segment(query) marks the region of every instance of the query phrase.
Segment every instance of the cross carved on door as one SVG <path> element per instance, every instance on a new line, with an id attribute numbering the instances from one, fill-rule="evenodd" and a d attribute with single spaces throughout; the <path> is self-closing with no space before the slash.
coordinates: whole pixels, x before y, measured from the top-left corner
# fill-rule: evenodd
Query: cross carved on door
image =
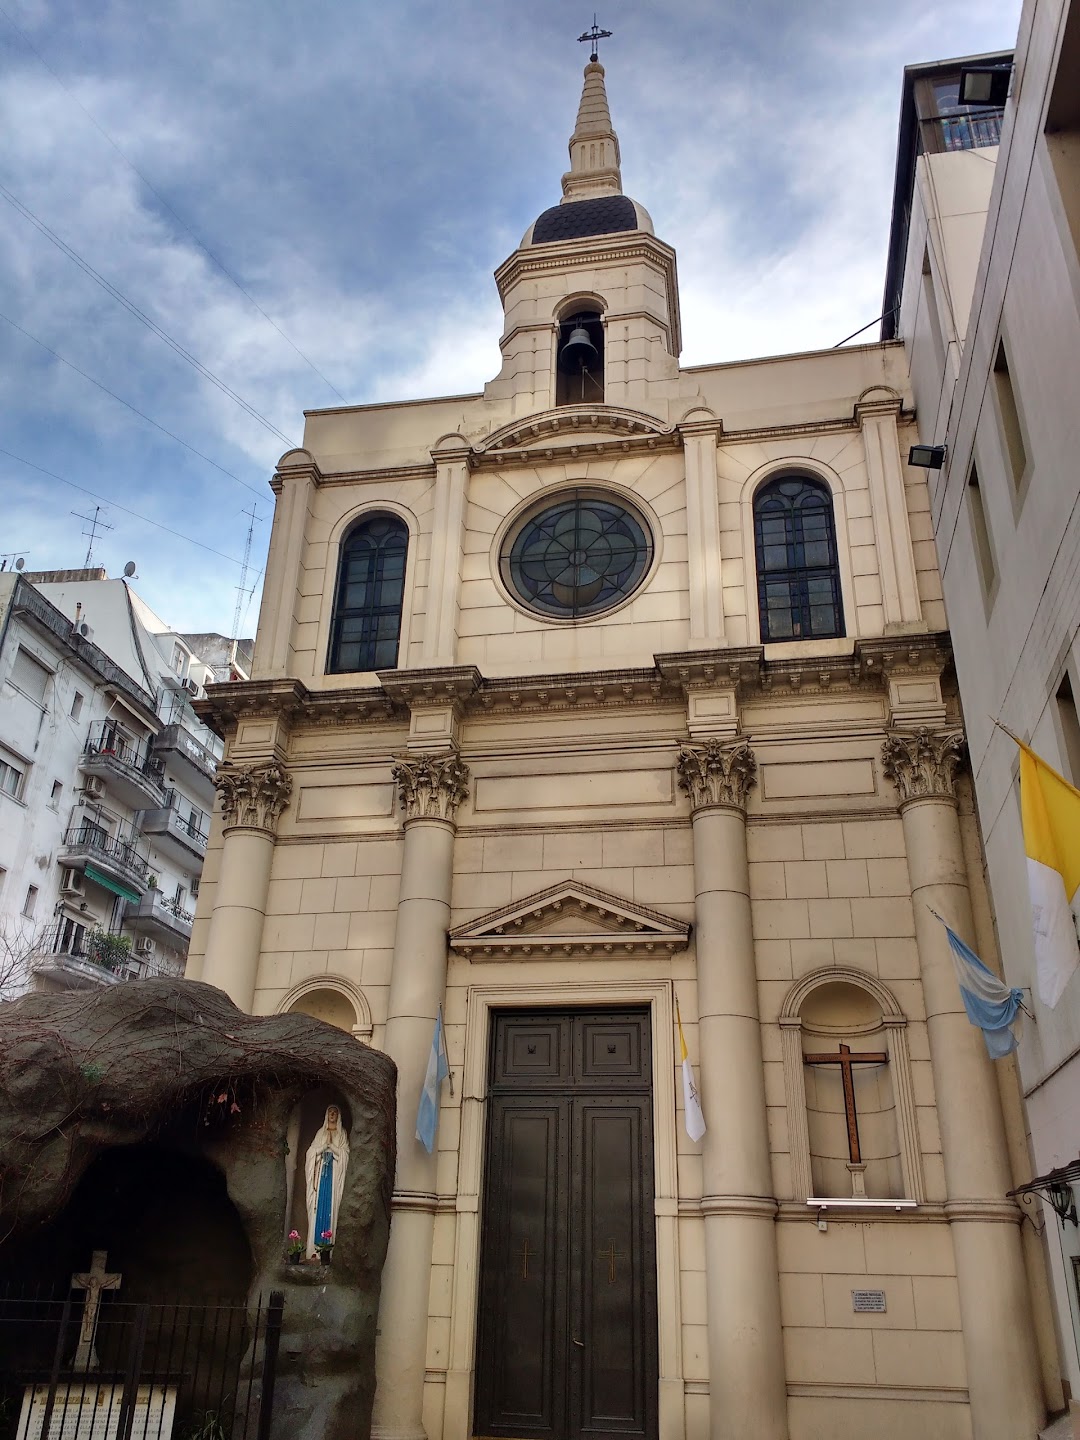
<path id="1" fill-rule="evenodd" d="M 598 1259 L 607 1259 L 609 1270 L 609 1284 L 614 1284 L 616 1280 L 616 1261 L 625 1258 L 623 1252 L 617 1251 L 614 1239 L 611 1239 L 607 1248 L 600 1250 L 598 1254 Z"/>
<path id="2" fill-rule="evenodd" d="M 521 1251 L 522 1267 L 521 1279 L 528 1280 L 530 1252 L 530 1243 L 527 1236 L 523 1242 Z"/>

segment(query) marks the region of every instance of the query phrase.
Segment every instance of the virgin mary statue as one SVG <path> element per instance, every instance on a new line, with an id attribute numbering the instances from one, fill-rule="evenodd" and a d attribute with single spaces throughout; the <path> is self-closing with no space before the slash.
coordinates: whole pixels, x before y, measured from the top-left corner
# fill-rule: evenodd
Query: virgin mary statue
<path id="1" fill-rule="evenodd" d="M 339 1107 L 330 1104 L 326 1110 L 323 1122 L 307 1151 L 305 1160 L 306 1202 L 308 1222 L 307 1254 L 309 1258 L 315 1258 L 317 1241 L 332 1244 L 336 1237 L 336 1229 L 346 1170 L 349 1162 L 349 1141 L 343 1126 Z"/>

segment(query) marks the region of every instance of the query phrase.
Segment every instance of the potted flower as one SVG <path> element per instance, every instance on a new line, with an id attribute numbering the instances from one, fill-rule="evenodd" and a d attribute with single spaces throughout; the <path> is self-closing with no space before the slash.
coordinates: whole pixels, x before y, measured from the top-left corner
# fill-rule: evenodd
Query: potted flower
<path id="1" fill-rule="evenodd" d="M 330 1265 L 334 1241 L 332 1230 L 325 1230 L 315 1242 L 315 1247 L 318 1253 L 320 1264 Z"/>
<path id="2" fill-rule="evenodd" d="M 304 1245 L 297 1229 L 293 1229 L 288 1233 L 287 1254 L 289 1264 L 299 1264 L 303 1256 Z"/>

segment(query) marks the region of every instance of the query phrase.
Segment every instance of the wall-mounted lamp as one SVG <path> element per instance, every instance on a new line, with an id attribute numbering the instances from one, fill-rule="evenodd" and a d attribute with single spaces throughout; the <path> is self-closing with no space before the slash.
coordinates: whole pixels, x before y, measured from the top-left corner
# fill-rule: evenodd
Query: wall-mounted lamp
<path id="1" fill-rule="evenodd" d="M 1013 66 L 977 66 L 961 68 L 960 75 L 958 100 L 960 104 L 993 108 L 1003 108 L 1008 97 Z"/>
<path id="2" fill-rule="evenodd" d="M 1069 1219 L 1075 1226 L 1079 1225 L 1075 1195 L 1072 1185 L 1065 1179 L 1049 1181 L 1045 1187 L 1045 1196 L 1062 1223 Z"/>
<path id="3" fill-rule="evenodd" d="M 946 455 L 946 445 L 933 445 L 917 444 L 910 447 L 908 457 L 908 464 L 914 467 L 937 470 L 942 468 Z"/>

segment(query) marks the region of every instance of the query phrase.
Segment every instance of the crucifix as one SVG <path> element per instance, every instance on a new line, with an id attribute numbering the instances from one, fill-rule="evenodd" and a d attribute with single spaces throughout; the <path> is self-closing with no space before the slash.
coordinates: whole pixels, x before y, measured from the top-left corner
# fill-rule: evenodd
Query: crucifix
<path id="1" fill-rule="evenodd" d="M 86 1295 L 78 1343 L 72 1367 L 77 1371 L 99 1369 L 99 1363 L 94 1346 L 102 1291 L 120 1289 L 122 1276 L 118 1273 L 106 1273 L 107 1251 L 93 1251 L 90 1272 L 76 1273 L 71 1276 L 71 1288 L 85 1291 Z"/>
<path id="2" fill-rule="evenodd" d="M 862 1162 L 853 1076 L 853 1069 L 856 1064 L 886 1064 L 889 1056 L 883 1052 L 861 1052 L 853 1053 L 848 1045 L 840 1043 L 838 1053 L 806 1054 L 803 1058 L 806 1064 L 818 1066 L 835 1065 L 840 1068 L 842 1084 L 849 1150 L 849 1169 L 852 1175 L 853 1188 L 856 1194 L 862 1194 L 862 1174 L 864 1167 Z"/>
<path id="3" fill-rule="evenodd" d="M 613 32 L 598 27 L 595 12 L 591 29 L 587 31 L 577 38 L 579 43 L 588 41 L 591 45 L 590 61 L 594 63 L 598 62 L 598 43 L 600 39 L 611 38 Z"/>
<path id="4" fill-rule="evenodd" d="M 616 1279 L 616 1260 L 625 1258 L 622 1252 L 617 1251 L 614 1239 L 610 1239 L 608 1247 L 598 1252 L 598 1259 L 608 1259 L 609 1275 L 609 1284 L 614 1284 Z"/>

